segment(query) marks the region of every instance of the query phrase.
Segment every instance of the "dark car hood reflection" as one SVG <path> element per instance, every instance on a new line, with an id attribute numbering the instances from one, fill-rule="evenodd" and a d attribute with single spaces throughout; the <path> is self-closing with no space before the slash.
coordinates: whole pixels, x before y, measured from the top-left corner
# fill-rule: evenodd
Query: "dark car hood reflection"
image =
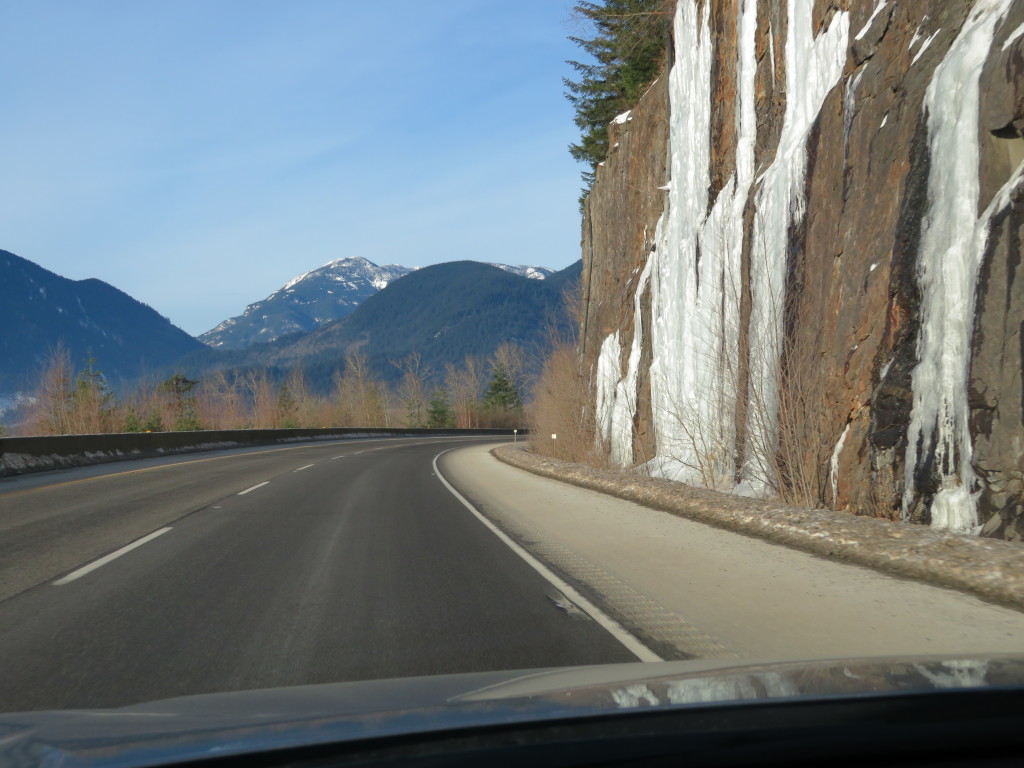
<path id="1" fill-rule="evenodd" d="M 104 710 L 48 711 L 0 715 L 0 765 L 94 764 L 138 766 L 371 738 L 508 724 L 608 715 L 637 709 L 711 707 L 741 702 L 890 695 L 918 695 L 939 690 L 1009 688 L 1024 689 L 1024 654 L 1015 656 L 869 659 L 747 663 L 728 660 L 643 663 L 528 671 L 495 672 L 322 685 L 191 696 Z"/>

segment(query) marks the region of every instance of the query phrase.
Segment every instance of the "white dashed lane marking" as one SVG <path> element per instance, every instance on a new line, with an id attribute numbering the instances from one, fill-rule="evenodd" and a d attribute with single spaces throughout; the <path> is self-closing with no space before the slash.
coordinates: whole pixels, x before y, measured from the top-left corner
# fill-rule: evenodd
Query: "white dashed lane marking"
<path id="1" fill-rule="evenodd" d="M 245 495 L 251 492 L 269 484 L 269 481 L 265 481 L 242 491 L 236 495 Z"/>

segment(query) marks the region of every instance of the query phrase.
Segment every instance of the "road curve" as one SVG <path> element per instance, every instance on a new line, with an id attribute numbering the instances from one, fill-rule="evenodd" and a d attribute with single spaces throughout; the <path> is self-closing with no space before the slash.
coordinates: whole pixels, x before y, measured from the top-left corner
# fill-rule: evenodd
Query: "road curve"
<path id="1" fill-rule="evenodd" d="M 112 706 L 194 693 L 446 673 L 628 661 L 637 657 L 570 601 L 479 521 L 434 473 L 433 459 L 442 451 L 478 438 L 393 438 L 229 451 L 195 457 L 133 462 L 0 481 L 0 709 L 5 711 Z"/>

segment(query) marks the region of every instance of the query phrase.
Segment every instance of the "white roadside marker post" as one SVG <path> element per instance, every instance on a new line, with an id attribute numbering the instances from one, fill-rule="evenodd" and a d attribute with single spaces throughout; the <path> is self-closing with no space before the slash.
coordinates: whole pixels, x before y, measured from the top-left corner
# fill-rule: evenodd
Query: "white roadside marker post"
<path id="1" fill-rule="evenodd" d="M 517 443 L 518 428 L 513 430 L 514 434 L 514 443 Z"/>
<path id="2" fill-rule="evenodd" d="M 552 456 L 555 457 L 555 448 L 556 444 L 557 434 L 553 433 L 551 434 L 552 446 Z"/>

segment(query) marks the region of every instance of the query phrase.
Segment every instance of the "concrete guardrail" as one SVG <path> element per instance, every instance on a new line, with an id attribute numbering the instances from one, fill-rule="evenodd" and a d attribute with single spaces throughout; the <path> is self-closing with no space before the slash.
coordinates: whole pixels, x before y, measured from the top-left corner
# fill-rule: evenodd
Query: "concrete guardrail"
<path id="1" fill-rule="evenodd" d="M 0 477 L 78 466 L 183 453 L 294 442 L 390 436 L 513 436 L 513 429 L 326 428 L 322 429 L 268 429 L 72 435 L 0 438 Z M 519 430 L 519 435 L 525 435 L 527 430 Z"/>

